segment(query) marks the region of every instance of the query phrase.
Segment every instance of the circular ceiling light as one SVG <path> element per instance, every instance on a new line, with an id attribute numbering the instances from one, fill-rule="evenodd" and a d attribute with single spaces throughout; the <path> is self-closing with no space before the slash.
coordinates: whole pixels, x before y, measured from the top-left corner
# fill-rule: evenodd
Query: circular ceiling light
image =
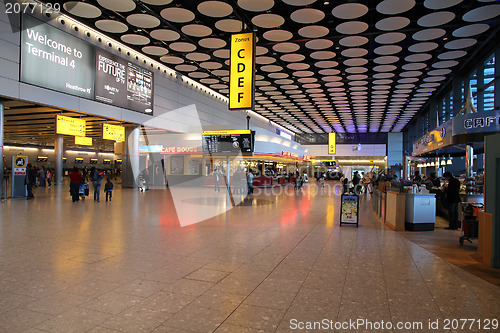
<path id="1" fill-rule="evenodd" d="M 383 57 L 378 57 L 373 60 L 374 63 L 379 64 L 390 64 L 399 61 L 400 58 L 396 56 L 381 56 Z"/>
<path id="2" fill-rule="evenodd" d="M 465 51 L 461 50 L 457 50 L 455 51 L 451 51 L 442 53 L 438 55 L 438 59 L 445 60 L 447 60 L 459 58 L 464 56 L 468 53 Z"/>
<path id="3" fill-rule="evenodd" d="M 489 25 L 487 24 L 473 24 L 465 26 L 464 26 L 453 31 L 452 34 L 455 37 L 459 37 L 461 38 L 475 36 L 487 31 L 489 29 Z"/>
<path id="4" fill-rule="evenodd" d="M 411 9 L 416 5 L 415 0 L 385 0 L 381 2 L 376 6 L 376 10 L 380 13 L 384 14 L 389 15 L 399 14 L 407 11 Z"/>
<path id="5" fill-rule="evenodd" d="M 213 55 L 219 58 L 226 58 L 224 59 L 230 58 L 230 51 L 227 49 L 218 49 L 213 52 Z"/>
<path id="6" fill-rule="evenodd" d="M 368 13 L 368 8 L 366 5 L 359 3 L 347 3 L 336 6 L 332 11 L 333 16 L 334 16 L 341 19 L 353 19 L 358 18 Z"/>
<path id="7" fill-rule="evenodd" d="M 464 0 L 425 0 L 423 5 L 427 8 L 435 10 L 440 9 L 448 8 L 458 4 L 462 2 Z"/>
<path id="8" fill-rule="evenodd" d="M 477 40 L 472 38 L 464 38 L 455 40 L 449 42 L 444 45 L 445 48 L 454 50 L 459 49 L 467 48 L 472 46 L 477 43 Z"/>
<path id="9" fill-rule="evenodd" d="M 141 35 L 131 34 L 121 35 L 121 40 L 126 43 L 136 45 L 144 45 L 149 44 L 150 40 L 150 39 L 146 37 Z"/>
<path id="10" fill-rule="evenodd" d="M 198 24 L 189 24 L 182 27 L 181 30 L 184 34 L 191 36 L 198 37 L 204 37 L 209 35 L 212 34 L 212 29 L 206 26 Z"/>
<path id="11" fill-rule="evenodd" d="M 218 38 L 205 38 L 203 39 L 202 39 L 198 42 L 200 46 L 207 48 L 213 49 L 220 48 L 224 47 L 227 44 L 225 40 Z"/>
<path id="12" fill-rule="evenodd" d="M 182 58 L 174 56 L 164 56 L 160 58 L 160 62 L 161 61 L 165 63 L 172 64 L 181 64 L 185 61 Z M 208 74 L 207 75 L 208 77 Z"/>
<path id="13" fill-rule="evenodd" d="M 191 52 L 195 50 L 196 50 L 196 45 L 186 42 L 176 42 L 169 44 L 169 46 L 172 50 L 180 52 Z"/>
<path id="14" fill-rule="evenodd" d="M 105 8 L 113 11 L 122 12 L 128 12 L 133 10 L 137 7 L 133 0 L 97 0 L 98 3 Z"/>
<path id="15" fill-rule="evenodd" d="M 432 58 L 432 56 L 431 54 L 423 53 L 418 53 L 420 54 L 415 54 L 405 57 L 405 60 L 408 62 L 423 62 L 428 60 Z"/>
<path id="16" fill-rule="evenodd" d="M 286 41 L 292 38 L 293 36 L 294 35 L 290 32 L 285 30 L 272 30 L 264 32 L 263 37 L 268 40 L 276 42 L 281 42 Z"/>
<path id="17" fill-rule="evenodd" d="M 350 48 L 348 49 L 344 50 L 340 53 L 345 57 L 362 57 L 368 53 L 368 50 L 361 48 Z"/>
<path id="18" fill-rule="evenodd" d="M 316 25 L 311 25 L 313 26 L 307 26 L 300 29 L 299 28 L 298 34 L 306 38 L 319 38 L 324 36 L 328 34 L 329 33 L 329 29 L 325 27 Z"/>
<path id="19" fill-rule="evenodd" d="M 234 33 L 242 31 L 246 25 L 244 25 L 241 21 L 233 19 L 222 19 L 224 20 L 220 20 L 215 23 L 215 27 L 221 31 Z"/>
<path id="20" fill-rule="evenodd" d="M 99 29 L 106 32 L 113 33 L 123 33 L 127 31 L 128 30 L 128 26 L 124 23 L 112 20 L 100 20 L 95 22 L 95 26 Z"/>
<path id="21" fill-rule="evenodd" d="M 391 17 L 385 18 L 377 22 L 375 25 L 376 28 L 383 31 L 390 31 L 403 29 L 405 27 L 410 24 L 410 20 L 405 17 L 397 16 L 395 17 Z"/>
<path id="22" fill-rule="evenodd" d="M 291 62 L 299 62 L 304 60 L 305 58 L 305 56 L 301 54 L 296 54 L 292 53 L 290 54 L 286 54 L 281 56 L 280 58 L 282 61 Z"/>
<path id="23" fill-rule="evenodd" d="M 455 66 L 459 64 L 459 62 L 454 60 L 446 60 L 448 61 L 443 61 L 437 62 L 433 64 L 432 63 L 432 67 L 437 68 L 446 68 Z"/>
<path id="24" fill-rule="evenodd" d="M 188 73 L 188 76 L 194 78 L 200 79 L 202 78 L 206 78 L 210 75 L 209 74 L 201 72 L 192 72 Z"/>
<path id="25" fill-rule="evenodd" d="M 331 40 L 325 39 L 316 39 L 306 42 L 305 46 L 310 49 L 317 50 L 329 48 L 333 46 L 333 42 Z"/>
<path id="26" fill-rule="evenodd" d="M 380 46 L 374 49 L 374 53 L 382 55 L 387 55 L 399 53 L 401 50 L 402 52 L 402 47 L 397 45 L 382 45 L 384 46 Z"/>
<path id="27" fill-rule="evenodd" d="M 133 15 L 129 15 L 126 19 L 129 24 L 142 28 L 153 28 L 159 25 L 160 24 L 160 20 L 155 17 L 151 15 L 145 14 L 131 14 Z"/>
<path id="28" fill-rule="evenodd" d="M 311 8 L 302 8 L 304 9 L 299 9 L 293 12 L 290 16 L 291 19 L 297 23 L 308 24 L 316 23 L 320 21 L 325 17 L 325 13 L 323 11 Z"/>
<path id="29" fill-rule="evenodd" d="M 204 1 L 197 6 L 198 11 L 202 14 L 211 17 L 224 17 L 229 15 L 233 12 L 233 8 L 228 4 L 224 2 L 220 1 Z"/>
<path id="30" fill-rule="evenodd" d="M 368 24 L 364 22 L 356 21 L 350 21 L 339 24 L 336 28 L 336 31 L 343 34 L 359 34 L 367 30 L 368 28 Z"/>
<path id="31" fill-rule="evenodd" d="M 237 3 L 239 7 L 248 11 L 257 12 L 266 11 L 270 9 L 274 6 L 274 0 L 238 0 Z"/>
<path id="32" fill-rule="evenodd" d="M 195 17 L 194 13 L 186 9 L 175 7 L 171 7 L 169 8 L 163 9 L 160 13 L 161 16 L 165 19 L 172 22 L 180 23 L 184 23 L 192 21 Z"/>
<path id="33" fill-rule="evenodd" d="M 413 39 L 419 41 L 426 41 L 436 39 L 441 37 L 445 35 L 446 34 L 446 30 L 439 28 L 431 28 L 429 29 L 425 29 L 417 32 L 412 35 Z"/>
<path id="34" fill-rule="evenodd" d="M 410 46 L 408 49 L 411 52 L 417 53 L 428 52 L 437 48 L 438 46 L 438 44 L 433 42 L 420 42 L 422 43 L 417 43 Z"/>
<path id="35" fill-rule="evenodd" d="M 218 69 L 222 67 L 222 64 L 221 64 L 217 62 L 212 61 L 208 61 L 200 64 L 200 67 L 210 70 L 214 70 Z"/>
<path id="36" fill-rule="evenodd" d="M 494 18 L 499 15 L 500 15 L 500 4 L 491 4 L 493 5 L 488 5 L 476 8 L 468 12 L 464 15 L 463 15 L 462 19 L 467 22 L 476 22 L 489 20 Z"/>
<path id="37" fill-rule="evenodd" d="M 438 26 L 449 23 L 450 22 L 454 19 L 456 15 L 452 12 L 446 11 L 439 11 L 441 12 L 436 12 L 428 14 L 422 17 L 417 21 L 418 25 L 425 27 L 433 27 Z"/>
<path id="38" fill-rule="evenodd" d="M 297 44 L 288 42 L 284 42 L 282 43 L 276 44 L 273 46 L 273 50 L 277 52 L 286 53 L 291 53 L 296 51 L 300 49 L 300 46 Z"/>
<path id="39" fill-rule="evenodd" d="M 404 70 L 409 70 L 413 71 L 414 70 L 418 70 L 423 69 L 427 67 L 427 64 L 423 63 L 422 63 L 414 62 L 416 63 L 411 63 L 403 65 L 402 68 Z"/>
<path id="40" fill-rule="evenodd" d="M 345 66 L 362 66 L 368 63 L 368 60 L 364 58 L 350 58 L 352 59 L 348 59 L 343 62 Z"/>
<path id="41" fill-rule="evenodd" d="M 102 13 L 100 9 L 97 7 L 91 4 L 85 3 L 78 1 L 71 1 L 64 4 L 63 8 L 71 14 L 77 16 L 87 18 L 95 18 L 100 17 Z"/>
<path id="42" fill-rule="evenodd" d="M 259 27 L 264 28 L 275 28 L 282 25 L 285 21 L 285 20 L 282 16 L 275 14 L 259 14 L 261 15 L 254 16 L 251 20 L 253 24 Z"/>
<path id="43" fill-rule="evenodd" d="M 345 37 L 341 39 L 340 38 L 339 44 L 343 46 L 349 47 L 353 47 L 360 46 L 365 44 L 369 42 L 368 38 L 364 37 L 365 36 L 348 36 L 350 37 Z"/>
<path id="44" fill-rule="evenodd" d="M 400 42 L 406 38 L 406 34 L 399 32 L 388 32 L 390 33 L 385 33 L 377 36 L 375 39 L 376 42 L 380 44 L 394 44 Z"/>
<path id="45" fill-rule="evenodd" d="M 158 29 L 150 32 L 151 37 L 152 37 L 159 40 L 168 41 L 174 41 L 180 38 L 180 34 L 175 31 L 166 29 Z"/>
<path id="46" fill-rule="evenodd" d="M 142 52 L 146 53 L 151 55 L 160 56 L 164 55 L 168 53 L 168 51 L 166 48 L 157 46 L 146 46 L 142 48 Z"/>
<path id="47" fill-rule="evenodd" d="M 205 61 L 210 59 L 210 57 L 209 55 L 204 53 L 194 52 L 195 53 L 190 53 L 186 54 L 186 58 L 193 61 Z"/>

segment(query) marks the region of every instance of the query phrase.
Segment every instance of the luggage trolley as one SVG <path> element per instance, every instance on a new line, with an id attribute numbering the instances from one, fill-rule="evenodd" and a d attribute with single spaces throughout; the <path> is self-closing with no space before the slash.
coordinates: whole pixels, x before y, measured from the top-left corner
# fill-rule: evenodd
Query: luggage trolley
<path id="1" fill-rule="evenodd" d="M 462 236 L 459 237 L 459 242 L 462 247 L 465 239 L 471 243 L 473 239 L 478 237 L 478 219 L 477 212 L 485 207 L 482 203 L 472 202 L 461 202 L 462 212 Z"/>
<path id="2" fill-rule="evenodd" d="M 79 196 L 83 199 L 81 200 L 85 200 L 85 196 L 89 196 L 89 185 L 88 183 L 84 183 L 79 186 Z"/>

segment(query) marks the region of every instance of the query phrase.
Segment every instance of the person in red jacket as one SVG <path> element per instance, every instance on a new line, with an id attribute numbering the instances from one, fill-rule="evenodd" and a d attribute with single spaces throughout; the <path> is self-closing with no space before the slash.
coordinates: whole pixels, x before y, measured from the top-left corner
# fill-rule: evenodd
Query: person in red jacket
<path id="1" fill-rule="evenodd" d="M 72 201 L 74 202 L 79 201 L 79 188 L 83 181 L 83 178 L 77 167 L 75 166 L 70 173 L 69 178 L 70 176 L 70 193 L 72 197 Z"/>

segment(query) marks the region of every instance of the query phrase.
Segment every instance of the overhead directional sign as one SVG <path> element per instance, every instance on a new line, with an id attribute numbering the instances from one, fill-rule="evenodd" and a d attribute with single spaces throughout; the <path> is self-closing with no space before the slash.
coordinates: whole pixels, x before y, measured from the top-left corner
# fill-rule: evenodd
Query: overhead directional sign
<path id="1" fill-rule="evenodd" d="M 255 79 L 255 37 L 254 33 L 242 33 L 240 34 L 233 34 L 231 37 L 230 73 L 229 110 L 253 109 L 254 105 Z"/>
<path id="2" fill-rule="evenodd" d="M 92 138 L 90 137 L 85 137 L 75 136 L 75 144 L 78 145 L 92 146 Z"/>
<path id="3" fill-rule="evenodd" d="M 336 154 L 336 133 L 329 133 L 328 153 L 328 154 L 332 154 L 332 155 Z"/>
<path id="4" fill-rule="evenodd" d="M 77 136 L 86 136 L 86 121 L 78 118 L 74 118 L 58 115 L 56 115 L 56 134 L 70 135 Z"/>
<path id="5" fill-rule="evenodd" d="M 116 125 L 104 124 L 103 125 L 103 139 L 112 140 L 119 142 L 123 142 L 125 138 L 125 127 Z"/>

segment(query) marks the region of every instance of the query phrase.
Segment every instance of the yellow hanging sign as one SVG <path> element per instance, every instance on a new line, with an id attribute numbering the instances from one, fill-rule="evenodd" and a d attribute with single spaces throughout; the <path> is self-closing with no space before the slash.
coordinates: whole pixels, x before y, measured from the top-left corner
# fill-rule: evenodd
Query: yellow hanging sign
<path id="1" fill-rule="evenodd" d="M 255 37 L 254 33 L 231 34 L 230 72 L 229 110 L 253 109 L 254 105 L 255 77 Z"/>
<path id="2" fill-rule="evenodd" d="M 91 137 L 85 137 L 75 136 L 75 144 L 78 145 L 92 146 L 93 142 Z"/>
<path id="3" fill-rule="evenodd" d="M 109 140 L 113 140 L 118 142 L 122 142 L 125 141 L 125 127 L 116 125 L 104 124 L 103 125 L 103 139 Z"/>
<path id="4" fill-rule="evenodd" d="M 56 134 L 70 135 L 77 136 L 85 136 L 86 132 L 86 121 L 81 119 L 68 117 L 59 115 L 56 115 Z"/>
<path id="5" fill-rule="evenodd" d="M 336 154 L 336 133 L 329 133 L 328 153 L 328 154 L 332 154 L 332 155 Z"/>

